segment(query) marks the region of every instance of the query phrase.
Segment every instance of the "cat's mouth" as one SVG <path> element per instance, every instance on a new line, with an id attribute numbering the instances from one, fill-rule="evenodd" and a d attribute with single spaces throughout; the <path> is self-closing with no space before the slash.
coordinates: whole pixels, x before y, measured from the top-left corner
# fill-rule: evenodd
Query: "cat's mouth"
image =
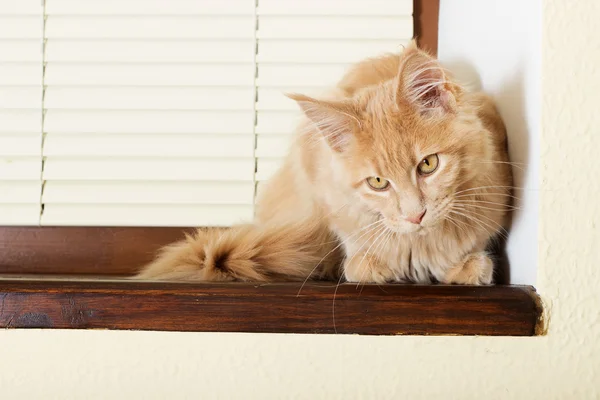
<path id="1" fill-rule="evenodd" d="M 384 225 L 386 228 L 398 234 L 403 234 L 420 233 L 422 234 L 426 232 L 425 226 L 420 224 L 415 224 L 404 222 L 392 221 L 388 218 L 383 217 Z"/>

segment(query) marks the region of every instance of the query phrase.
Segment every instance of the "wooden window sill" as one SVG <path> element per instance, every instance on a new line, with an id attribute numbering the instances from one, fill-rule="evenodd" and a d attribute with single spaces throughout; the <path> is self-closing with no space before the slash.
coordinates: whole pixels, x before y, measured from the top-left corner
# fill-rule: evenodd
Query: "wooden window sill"
<path id="1" fill-rule="evenodd" d="M 237 283 L 180 283 L 146 282 L 108 278 L 38 277 L 5 275 L 0 278 L 0 328 L 107 329 L 215 332 L 296 333 L 325 333 L 387 335 L 460 335 L 535 336 L 541 316 L 540 302 L 534 288 L 529 286 L 510 286 L 470 287 L 466 286 L 368 285 L 357 288 L 356 284 L 343 284 L 336 290 L 336 285 L 330 282 L 308 283 L 300 290 L 300 283 L 257 284 Z"/>
<path id="2" fill-rule="evenodd" d="M 461 286 L 369 285 L 357 288 L 356 284 L 343 284 L 337 290 L 333 282 L 307 283 L 300 292 L 300 284 L 231 284 L 143 282 L 126 279 L 153 258 L 158 248 L 183 237 L 183 228 L 81 227 L 0 227 L 0 328 L 112 329 L 221 332 L 326 333 L 393 335 L 493 335 L 534 336 L 541 314 L 540 302 L 534 288 L 527 286 L 509 286 L 473 287 Z"/>

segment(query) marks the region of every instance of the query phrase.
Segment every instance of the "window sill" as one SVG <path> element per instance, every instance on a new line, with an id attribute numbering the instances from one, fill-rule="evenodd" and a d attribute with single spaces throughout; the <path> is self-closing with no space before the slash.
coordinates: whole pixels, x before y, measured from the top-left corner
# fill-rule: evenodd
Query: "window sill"
<path id="1" fill-rule="evenodd" d="M 368 285 L 359 288 L 354 284 L 342 284 L 337 290 L 334 283 L 307 283 L 300 292 L 301 284 L 184 283 L 143 282 L 121 279 L 16 277 L 0 276 L 0 328 L 105 329 L 216 332 L 361 334 L 376 335 L 459 335 L 534 336 L 539 329 L 542 311 L 539 298 L 534 288 L 529 286 L 507 286 L 473 287 L 464 286 Z"/>

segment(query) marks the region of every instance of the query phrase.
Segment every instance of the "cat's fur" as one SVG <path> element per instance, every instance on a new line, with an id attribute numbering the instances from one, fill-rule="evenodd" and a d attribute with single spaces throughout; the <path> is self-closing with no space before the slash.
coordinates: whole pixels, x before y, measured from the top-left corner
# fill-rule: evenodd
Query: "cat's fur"
<path id="1" fill-rule="evenodd" d="M 164 249 L 157 259 L 143 269 L 138 278 L 153 279 L 232 281 L 270 281 L 343 276 L 351 282 L 396 282 L 486 284 L 492 283 L 493 262 L 484 249 L 500 233 L 507 222 L 512 179 L 507 153 L 505 128 L 491 99 L 484 94 L 467 92 L 453 81 L 434 59 L 411 43 L 403 52 L 366 60 L 354 66 L 327 96 L 318 100 L 302 95 L 288 95 L 298 102 L 306 117 L 298 129 L 295 142 L 282 167 L 260 191 L 255 223 L 224 229 L 201 229 L 195 235 Z M 417 165 L 430 154 L 438 154 L 439 166 L 430 176 L 417 174 Z M 389 190 L 372 190 L 365 180 L 375 176 L 390 180 Z M 406 220 L 416 218 L 424 211 L 422 223 L 412 223 Z"/>

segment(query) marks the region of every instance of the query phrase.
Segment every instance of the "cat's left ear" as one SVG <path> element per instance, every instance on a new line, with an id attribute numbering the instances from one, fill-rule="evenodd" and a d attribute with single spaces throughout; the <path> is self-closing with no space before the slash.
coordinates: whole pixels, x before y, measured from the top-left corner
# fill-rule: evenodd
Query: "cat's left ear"
<path id="1" fill-rule="evenodd" d="M 397 78 L 396 101 L 399 106 L 408 104 L 416 108 L 422 113 L 434 111 L 453 113 L 457 111 L 457 99 L 460 91 L 459 86 L 450 81 L 444 69 L 436 59 L 425 52 L 417 48 L 416 42 L 412 41 L 406 48 L 400 56 L 401 60 Z"/>
<path id="2" fill-rule="evenodd" d="M 355 131 L 360 128 L 361 124 L 356 111 L 351 103 L 340 101 L 332 101 L 320 100 L 300 94 L 293 94 L 287 93 L 286 96 L 291 99 L 296 101 L 306 116 L 323 136 L 331 148 L 337 152 L 343 152 L 348 146 Z"/>

